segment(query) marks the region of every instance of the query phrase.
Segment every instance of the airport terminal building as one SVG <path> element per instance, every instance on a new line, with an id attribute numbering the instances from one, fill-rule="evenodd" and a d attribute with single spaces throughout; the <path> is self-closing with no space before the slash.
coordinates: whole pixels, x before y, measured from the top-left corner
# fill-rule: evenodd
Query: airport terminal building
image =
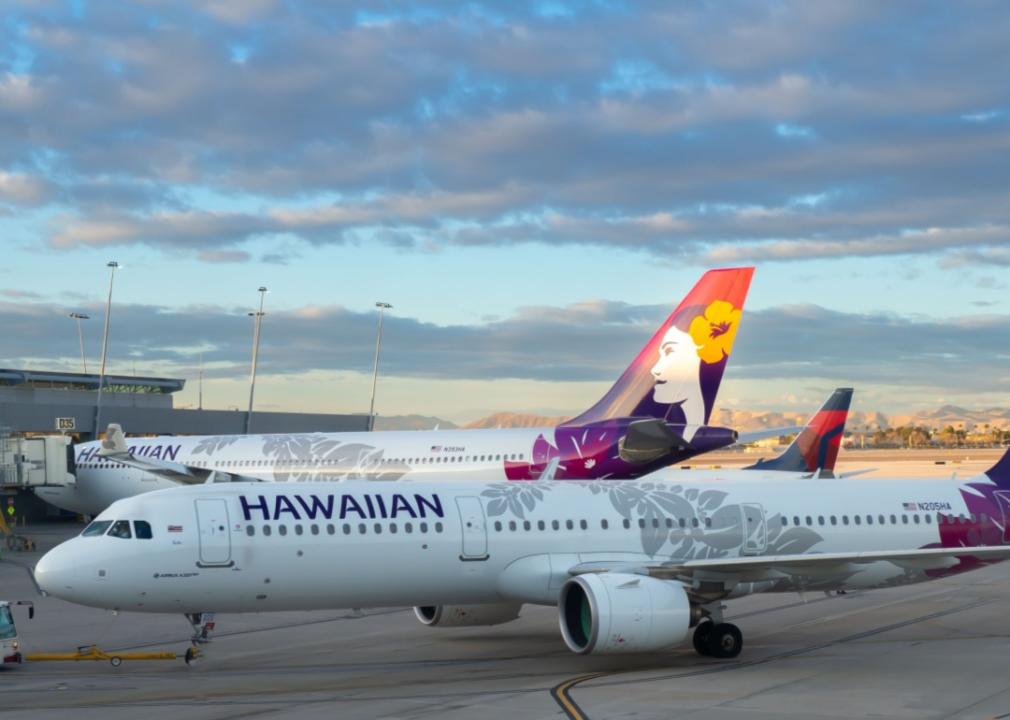
<path id="1" fill-rule="evenodd" d="M 13 369 L 0 369 L 0 494 L 6 495 L 2 504 L 17 501 L 20 516 L 36 517 L 43 511 L 33 493 L 27 492 L 34 485 L 63 481 L 67 467 L 64 434 L 74 443 L 94 439 L 99 380 L 98 374 L 71 373 Z M 129 436 L 168 435 L 242 434 L 246 431 L 246 411 L 174 408 L 173 397 L 186 385 L 183 379 L 135 376 L 106 375 L 101 400 L 101 430 L 111 422 L 120 424 Z M 259 433 L 368 431 L 369 425 L 367 414 L 330 414 L 256 411 L 252 415 L 252 431 Z"/>

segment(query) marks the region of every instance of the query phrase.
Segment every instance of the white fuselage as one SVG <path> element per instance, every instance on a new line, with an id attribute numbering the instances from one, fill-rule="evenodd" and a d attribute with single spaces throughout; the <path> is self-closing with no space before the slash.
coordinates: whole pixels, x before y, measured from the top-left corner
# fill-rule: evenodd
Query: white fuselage
<path id="1" fill-rule="evenodd" d="M 279 484 L 233 483 L 178 488 L 116 502 L 95 521 L 145 521 L 152 527 L 152 539 L 78 536 L 47 554 L 35 571 L 44 590 L 80 604 L 147 612 L 238 612 L 402 605 L 473 604 L 508 601 L 554 604 L 571 568 L 584 563 L 625 561 L 632 564 L 740 557 L 915 549 L 941 543 L 940 513 L 948 537 L 951 526 L 966 537 L 1002 537 L 1007 518 L 972 514 L 964 499 L 965 485 L 947 480 L 693 481 L 689 476 L 681 481 L 299 483 Z M 878 561 L 786 575 L 759 583 L 740 583 L 723 597 L 759 591 L 872 588 L 924 581 L 935 575 L 938 568 Z M 956 559 L 938 570 L 958 572 Z"/>
<path id="2" fill-rule="evenodd" d="M 199 468 L 213 469 L 266 481 L 330 482 L 360 479 L 382 480 L 444 478 L 456 476 L 479 480 L 506 480 L 505 462 L 530 463 L 534 444 L 540 435 L 552 436 L 554 428 L 524 428 L 429 431 L 404 431 L 137 438 L 129 439 L 129 447 L 140 458 L 166 460 Z M 37 494 L 55 507 L 94 516 L 117 500 L 156 490 L 179 486 L 173 480 L 102 458 L 98 453 L 100 443 L 96 441 L 75 446 L 76 485 L 37 487 Z"/>

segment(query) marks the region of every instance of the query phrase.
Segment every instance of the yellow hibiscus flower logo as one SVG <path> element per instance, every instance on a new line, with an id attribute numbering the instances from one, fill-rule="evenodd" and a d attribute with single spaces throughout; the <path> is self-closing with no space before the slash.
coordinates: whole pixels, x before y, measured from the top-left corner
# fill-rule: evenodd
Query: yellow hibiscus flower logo
<path id="1" fill-rule="evenodd" d="M 698 354 L 702 361 L 709 364 L 718 362 L 730 354 L 742 313 L 740 309 L 734 308 L 732 304 L 726 301 L 719 300 L 712 303 L 706 308 L 704 314 L 696 317 L 691 323 L 689 333 L 698 347 Z"/>

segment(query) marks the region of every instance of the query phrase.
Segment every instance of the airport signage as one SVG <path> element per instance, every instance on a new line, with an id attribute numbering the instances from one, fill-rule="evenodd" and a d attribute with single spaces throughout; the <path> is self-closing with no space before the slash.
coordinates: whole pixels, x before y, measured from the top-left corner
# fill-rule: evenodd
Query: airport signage
<path id="1" fill-rule="evenodd" d="M 55 422 L 56 430 L 61 431 L 72 431 L 76 430 L 76 421 L 75 417 L 56 417 Z"/>

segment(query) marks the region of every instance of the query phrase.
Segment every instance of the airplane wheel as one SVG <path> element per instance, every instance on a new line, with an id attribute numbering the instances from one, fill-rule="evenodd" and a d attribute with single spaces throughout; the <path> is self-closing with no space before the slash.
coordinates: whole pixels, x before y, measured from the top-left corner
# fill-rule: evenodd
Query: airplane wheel
<path id="1" fill-rule="evenodd" d="M 725 659 L 737 657 L 741 652 L 743 644 L 742 634 L 738 627 L 729 623 L 718 623 L 711 629 L 706 646 L 706 654 L 716 658 Z"/>
<path id="2" fill-rule="evenodd" d="M 122 664 L 122 660 L 119 656 L 114 656 L 110 658 L 110 664 L 114 667 L 118 667 Z"/>
<path id="3" fill-rule="evenodd" d="M 195 647 L 191 647 L 187 649 L 184 657 L 184 661 L 188 666 L 193 664 L 199 659 L 200 655 L 200 651 Z"/>
<path id="4" fill-rule="evenodd" d="M 710 655 L 708 647 L 710 635 L 714 624 L 709 620 L 705 620 L 697 625 L 693 634 L 693 644 L 694 648 L 699 655 L 706 656 Z"/>

